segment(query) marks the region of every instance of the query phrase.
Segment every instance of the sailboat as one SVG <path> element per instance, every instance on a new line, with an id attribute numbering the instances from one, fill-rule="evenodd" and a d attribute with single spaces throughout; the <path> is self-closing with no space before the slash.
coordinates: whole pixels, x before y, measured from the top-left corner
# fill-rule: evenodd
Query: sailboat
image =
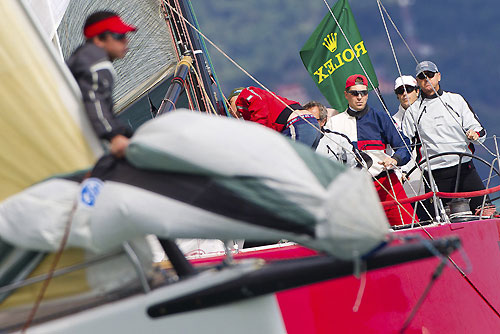
<path id="1" fill-rule="evenodd" d="M 363 262 L 370 269 L 441 254 L 448 256 L 460 245 L 456 238 L 420 245 L 410 244 L 374 252 L 388 240 L 388 229 L 379 204 L 375 200 L 367 217 L 357 216 L 357 221 L 339 220 L 343 227 L 332 226 L 326 209 L 315 211 L 323 205 L 347 217 L 348 213 L 326 201 L 328 190 L 342 190 L 342 196 L 350 196 L 341 183 L 333 186 L 333 182 L 351 182 L 351 196 L 359 196 L 353 181 L 359 182 L 359 189 L 370 189 L 361 173 L 331 163 L 265 129 L 236 121 L 178 111 L 146 123 L 138 129 L 130 154 L 132 165 L 114 164 L 115 176 L 154 169 L 162 178 L 167 173 L 176 173 L 177 178 L 165 181 L 182 181 L 181 172 L 188 174 L 184 181 L 191 188 L 198 181 L 205 193 L 209 183 L 214 190 L 243 189 L 238 199 L 247 198 L 245 204 L 261 210 L 265 203 L 248 201 L 252 194 L 240 186 L 251 181 L 253 191 L 274 191 L 284 188 L 280 205 L 290 202 L 288 217 L 277 217 L 254 210 L 247 217 L 239 210 L 211 206 L 195 219 L 214 222 L 204 227 L 189 219 L 182 220 L 182 226 L 166 225 L 162 210 L 169 206 L 165 198 L 146 197 L 144 203 L 158 201 L 156 209 L 138 213 L 134 220 L 151 224 L 147 230 L 121 230 L 123 208 L 133 209 L 123 187 L 137 186 L 136 181 L 111 178 L 104 180 L 99 196 L 123 195 L 123 202 L 101 201 L 118 205 L 105 208 L 100 225 L 109 224 L 109 230 L 68 235 L 68 245 L 76 248 L 62 268 L 49 270 L 54 288 L 65 286 L 59 280 L 67 271 L 76 274 L 69 279 L 72 295 L 67 297 L 68 285 L 60 291 L 53 290 L 51 297 L 41 302 L 39 311 L 33 317 L 23 300 L 0 311 L 1 331 L 17 331 L 28 323 L 29 331 L 35 333 L 77 333 L 119 331 L 123 333 L 173 331 L 190 333 L 199 331 L 201 325 L 205 332 L 217 332 L 225 328 L 237 328 L 239 332 L 291 333 L 296 332 L 325 332 L 347 324 L 341 320 L 331 324 L 331 302 L 343 295 L 342 281 L 352 288 L 353 279 L 328 281 L 315 286 L 311 284 L 351 274 L 356 270 L 365 280 Z M 26 81 L 11 88 L 12 95 L 28 82 L 37 85 L 32 91 L 38 93 L 51 77 L 56 83 L 46 95 L 57 98 L 42 100 L 26 99 L 25 110 L 35 110 L 41 105 L 47 106 L 42 117 L 32 119 L 33 126 L 27 133 L 35 132 L 50 111 L 50 126 L 57 127 L 52 120 L 62 118 L 60 128 L 69 129 L 63 138 L 53 138 L 46 151 L 38 155 L 50 158 L 48 162 L 32 162 L 47 168 L 38 175 L 12 168 L 4 178 L 13 181 L 3 198 L 17 193 L 15 199 L 48 199 L 55 189 L 66 189 L 70 195 L 96 186 L 77 182 L 67 173 L 91 167 L 101 152 L 78 103 L 78 92 L 54 49 L 41 37 L 40 28 L 22 2 L 7 0 L 0 5 L 11 27 L 22 27 L 25 39 L 11 44 L 34 47 L 32 54 L 40 55 L 30 75 L 24 72 Z M 225 264 L 197 271 L 174 249 L 165 249 L 176 273 L 153 272 L 145 264 L 149 251 L 141 252 L 145 245 L 138 239 L 146 233 L 154 233 L 163 238 L 240 238 L 260 240 L 285 238 L 317 250 L 313 251 L 291 243 L 241 251 L 233 257 L 245 260 L 236 264 L 226 259 Z M 216 135 L 223 130 L 251 138 L 260 137 L 277 147 L 275 160 L 269 160 L 248 149 L 239 167 L 249 167 L 265 164 L 279 166 L 279 160 L 296 159 L 296 166 L 289 174 L 306 173 L 308 182 L 297 185 L 284 176 L 278 178 L 271 171 L 236 172 L 214 161 L 200 159 L 196 150 L 202 143 L 193 139 L 192 132 L 206 134 L 206 150 L 217 148 L 225 139 Z M 2 308 L 14 297 L 13 291 L 26 290 L 33 283 L 45 281 L 50 276 L 31 270 L 55 261 L 39 252 L 18 252 L 7 245 L 2 250 L 2 266 L 15 274 L 0 291 L 7 296 Z M 160 74 L 153 80 L 131 86 L 142 86 L 141 92 L 132 97 L 127 88 L 117 95 L 126 106 L 147 96 L 144 92 L 161 86 L 172 67 L 164 66 Z M 60 243 L 62 230 L 54 231 L 47 237 L 33 224 L 35 233 L 28 242 L 38 242 L 37 249 L 52 253 Z M 438 259 L 432 259 L 413 267 L 409 265 L 374 272 L 384 279 L 396 269 L 399 275 L 407 275 L 414 270 L 431 273 L 436 266 L 443 269 Z M 57 207 L 66 210 L 59 216 L 59 227 L 65 227 L 72 202 L 62 196 L 53 199 Z M 11 148 L 13 157 L 26 152 L 28 161 L 39 143 L 33 138 L 27 146 Z M 71 221 L 83 231 L 90 211 L 82 210 L 80 220 Z M 1 236 L 14 244 L 28 241 L 12 233 Z M 6 262 L 18 263 L 19 257 L 28 259 L 19 270 L 13 270 Z M 186 214 L 195 215 L 199 209 L 190 208 L 176 215 L 177 222 Z M 201 269 L 221 258 L 199 259 Z M 82 275 L 77 271 L 92 265 L 97 267 L 82 274 L 86 281 L 81 285 Z M 71 147 L 59 149 L 67 137 L 72 139 Z M 230 161 L 227 152 L 212 150 L 221 154 L 222 161 Z M 202 98 L 192 104 L 209 103 L 200 88 Z M 175 196 L 177 203 L 191 204 L 192 198 L 185 200 Z M 37 82 L 39 71 L 52 71 Z M 153 6 L 151 13 L 160 14 L 160 6 Z M 18 130 L 26 126 L 23 119 L 18 121 Z M 54 165 L 55 160 L 66 161 L 67 165 Z M 27 223 L 37 217 L 21 216 Z M 207 123 L 212 131 L 201 132 Z M 152 150 L 158 155 L 148 161 Z M 127 173 L 119 174 L 119 168 L 125 168 Z M 1 79 L 6 87 L 13 83 Z M 29 63 L 34 58 L 17 60 Z M 158 161 L 170 162 L 158 167 Z M 367 194 L 367 204 L 374 195 Z M 346 297 L 353 297 L 356 293 L 346 293 Z M 254 225 L 240 224 L 251 220 Z M 140 196 L 132 193 L 134 202 Z M 61 173 L 60 177 L 43 180 Z M 86 264 L 78 263 L 87 256 Z M 144 4 L 159 4 L 152 0 Z M 161 143 L 173 143 L 165 148 Z M 26 188 L 37 181 L 36 187 Z M 298 198 L 308 200 L 300 204 Z M 166 248 L 173 245 L 164 241 Z M 338 302 L 344 306 L 352 303 Z M 401 312 L 407 315 L 408 308 Z"/>

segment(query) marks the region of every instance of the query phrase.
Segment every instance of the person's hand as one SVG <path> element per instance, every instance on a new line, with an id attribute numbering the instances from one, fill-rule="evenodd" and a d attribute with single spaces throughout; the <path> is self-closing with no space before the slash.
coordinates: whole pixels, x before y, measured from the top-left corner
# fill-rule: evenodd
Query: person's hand
<path id="1" fill-rule="evenodd" d="M 410 178 L 407 174 L 406 172 L 402 172 L 402 181 L 405 182 L 409 181 L 410 179 Z"/>
<path id="2" fill-rule="evenodd" d="M 379 161 L 378 163 L 386 168 L 388 168 L 392 166 L 396 166 L 398 161 L 390 157 L 386 157 L 383 161 Z"/>
<path id="3" fill-rule="evenodd" d="M 479 134 L 475 131 L 471 129 L 466 132 L 467 139 L 468 138 L 470 140 L 474 141 L 478 139 L 479 138 Z"/>
<path id="4" fill-rule="evenodd" d="M 113 155 L 118 158 L 120 158 L 124 157 L 125 153 L 126 150 L 129 144 L 129 138 L 126 137 L 122 135 L 117 135 L 112 138 L 110 143 L 111 145 L 110 150 L 112 155 Z"/>

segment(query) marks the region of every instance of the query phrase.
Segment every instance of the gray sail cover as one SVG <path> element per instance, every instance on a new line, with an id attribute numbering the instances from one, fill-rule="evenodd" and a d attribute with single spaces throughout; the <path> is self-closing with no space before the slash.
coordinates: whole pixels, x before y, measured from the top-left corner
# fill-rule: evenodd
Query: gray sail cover
<path id="1" fill-rule="evenodd" d="M 317 154 L 310 149 L 258 124 L 186 111 L 177 111 L 150 121 L 141 126 L 132 138 L 124 160 L 105 159 L 98 163 L 93 176 L 81 183 L 58 178 L 47 180 L 9 198 L 0 204 L 0 237 L 18 246 L 46 250 L 57 250 L 68 220 L 72 222 L 68 245 L 104 252 L 120 245 L 123 241 L 147 234 L 168 238 L 185 238 L 271 240 L 288 239 L 346 259 L 364 254 L 383 242 L 389 231 L 387 221 L 371 179 L 364 172 L 347 168 Z"/>

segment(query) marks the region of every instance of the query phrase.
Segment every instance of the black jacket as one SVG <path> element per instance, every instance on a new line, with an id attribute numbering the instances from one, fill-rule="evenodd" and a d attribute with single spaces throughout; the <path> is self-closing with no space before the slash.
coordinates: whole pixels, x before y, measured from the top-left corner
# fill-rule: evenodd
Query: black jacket
<path id="1" fill-rule="evenodd" d="M 81 90 L 84 106 L 94 130 L 99 138 L 110 140 L 115 136 L 119 134 L 129 137 L 132 135 L 132 130 L 113 115 L 113 107 L 112 92 L 115 74 L 113 66 L 105 50 L 90 42 L 87 42 L 75 50 L 71 57 L 68 59 L 67 64 L 75 78 Z"/>

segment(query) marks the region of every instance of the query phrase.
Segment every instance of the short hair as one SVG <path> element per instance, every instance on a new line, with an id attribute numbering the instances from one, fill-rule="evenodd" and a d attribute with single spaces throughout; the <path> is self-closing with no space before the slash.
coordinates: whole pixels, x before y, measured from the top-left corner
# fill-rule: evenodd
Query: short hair
<path id="1" fill-rule="evenodd" d="M 98 11 L 89 15 L 86 20 L 84 24 L 84 30 L 88 27 L 94 24 L 103 20 L 112 17 L 117 16 L 119 15 L 115 12 L 111 11 Z M 104 38 L 107 32 L 98 35 L 99 38 L 102 39 Z"/>
<path id="2" fill-rule="evenodd" d="M 322 104 L 316 101 L 311 101 L 302 106 L 307 110 L 308 110 L 314 107 L 318 107 L 319 111 L 319 121 L 323 121 L 323 120 L 327 119 L 328 113 L 326 107 Z"/>

